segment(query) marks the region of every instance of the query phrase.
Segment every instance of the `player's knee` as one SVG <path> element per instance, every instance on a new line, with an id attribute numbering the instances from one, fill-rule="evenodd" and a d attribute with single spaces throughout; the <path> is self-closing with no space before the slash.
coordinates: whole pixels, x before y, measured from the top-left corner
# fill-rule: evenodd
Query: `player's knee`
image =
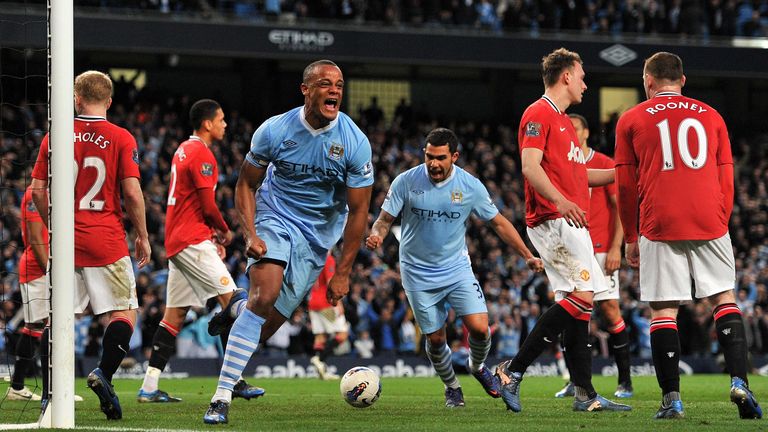
<path id="1" fill-rule="evenodd" d="M 446 336 L 440 332 L 436 332 L 427 336 L 429 342 L 429 346 L 436 349 L 438 348 L 442 349 L 442 348 L 447 342 Z"/>

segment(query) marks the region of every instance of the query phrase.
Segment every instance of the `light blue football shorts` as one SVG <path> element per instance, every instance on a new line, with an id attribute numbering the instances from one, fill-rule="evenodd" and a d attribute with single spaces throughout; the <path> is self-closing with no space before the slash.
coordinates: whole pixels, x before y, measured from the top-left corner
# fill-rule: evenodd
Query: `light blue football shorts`
<path id="1" fill-rule="evenodd" d="M 445 287 L 418 291 L 410 290 L 406 287 L 405 291 L 416 320 L 424 334 L 431 334 L 441 329 L 446 321 L 449 307 L 453 307 L 459 317 L 479 313 L 487 313 L 487 307 L 481 286 L 474 277 L 462 279 Z"/>
<path id="2" fill-rule="evenodd" d="M 267 244 L 267 252 L 263 258 L 286 262 L 280 293 L 274 306 L 284 317 L 289 318 L 294 311 L 310 291 L 312 286 L 318 278 L 324 266 L 326 260 L 327 250 L 320 247 L 311 245 L 297 228 L 272 212 L 257 212 L 256 221 L 256 234 Z M 247 265 L 248 269 L 258 261 L 249 257 Z"/>

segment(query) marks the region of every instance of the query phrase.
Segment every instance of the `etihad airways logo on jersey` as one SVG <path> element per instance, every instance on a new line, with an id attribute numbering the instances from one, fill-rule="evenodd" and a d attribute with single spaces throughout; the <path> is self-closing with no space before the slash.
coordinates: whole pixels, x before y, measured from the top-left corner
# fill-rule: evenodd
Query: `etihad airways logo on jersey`
<path id="1" fill-rule="evenodd" d="M 444 221 L 451 222 L 454 220 L 461 218 L 461 213 L 456 211 L 433 210 L 429 209 L 424 209 L 413 207 L 411 209 L 411 213 L 417 216 L 423 220 L 429 221 L 440 222 Z"/>
<path id="2" fill-rule="evenodd" d="M 577 163 L 586 164 L 586 159 L 580 147 L 575 145 L 572 140 L 570 143 L 570 150 L 567 155 L 569 161 L 573 161 Z"/>
<path id="3" fill-rule="evenodd" d="M 281 160 L 274 161 L 274 163 L 278 168 L 296 173 L 322 175 L 329 177 L 336 177 L 340 174 L 338 170 L 331 168 L 325 168 L 312 165 Z"/>
<path id="4" fill-rule="evenodd" d="M 293 30 L 273 29 L 268 34 L 268 41 L 275 45 L 281 50 L 288 51 L 303 51 L 322 52 L 324 49 L 333 45 L 335 39 L 333 33 L 322 31 L 301 31 Z"/>

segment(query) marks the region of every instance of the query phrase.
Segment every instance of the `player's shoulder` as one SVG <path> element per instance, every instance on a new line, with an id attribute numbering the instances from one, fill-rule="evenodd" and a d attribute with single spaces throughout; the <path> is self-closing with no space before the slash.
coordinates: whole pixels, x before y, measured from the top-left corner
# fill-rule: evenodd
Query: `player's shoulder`
<path id="1" fill-rule="evenodd" d="M 395 177 L 395 180 L 399 182 L 404 182 L 408 184 L 412 184 L 413 182 L 417 181 L 422 177 L 424 177 L 425 166 L 424 164 L 420 164 L 407 170 L 402 172 Z"/>
<path id="2" fill-rule="evenodd" d="M 369 140 L 365 134 L 349 115 L 340 111 L 337 117 L 337 127 L 339 128 L 339 132 L 345 135 L 344 138 L 349 139 L 349 143 L 353 145 L 366 145 L 370 146 Z"/>

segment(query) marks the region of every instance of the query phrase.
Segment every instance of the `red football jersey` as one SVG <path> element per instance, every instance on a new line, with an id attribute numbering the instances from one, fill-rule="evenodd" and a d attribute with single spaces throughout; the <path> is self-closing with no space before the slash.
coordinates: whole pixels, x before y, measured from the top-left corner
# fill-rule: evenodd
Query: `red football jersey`
<path id="1" fill-rule="evenodd" d="M 140 178 L 138 154 L 136 141 L 128 131 L 111 123 L 102 117 L 88 116 L 77 116 L 74 123 L 74 157 L 76 165 L 75 198 L 75 266 L 80 267 L 94 267 L 108 265 L 128 255 L 121 203 L 121 180 L 132 177 Z M 48 134 L 43 139 L 32 175 L 35 179 L 48 180 Z"/>
<path id="2" fill-rule="evenodd" d="M 694 240 L 706 240 L 719 238 L 728 231 L 728 223 L 725 203 L 719 180 L 719 165 L 733 164 L 727 129 L 722 118 L 716 110 L 704 103 L 672 92 L 664 92 L 651 99 L 641 103 L 624 113 L 617 124 L 615 161 L 617 165 L 630 165 L 637 166 L 640 227 L 640 235 L 655 241 Z"/>
<path id="3" fill-rule="evenodd" d="M 170 258 L 187 247 L 211 239 L 214 230 L 205 221 L 201 204 L 197 194 L 198 189 L 210 188 L 215 189 L 218 177 L 217 163 L 213 154 L 207 146 L 199 137 L 191 136 L 188 140 L 180 144 L 175 153 L 172 162 L 166 214 L 166 230 L 165 241 L 166 255 Z"/>
<path id="4" fill-rule="evenodd" d="M 18 264 L 19 278 L 19 283 L 26 283 L 39 278 L 45 274 L 34 255 L 29 239 L 27 237 L 27 224 L 31 222 L 39 222 L 43 228 L 42 236 L 45 242 L 46 248 L 48 247 L 48 231 L 44 224 L 40 215 L 32 199 L 32 192 L 31 188 L 27 188 L 23 197 L 21 205 L 21 210 L 22 214 L 21 223 L 22 239 L 25 247 Z"/>
<path id="5" fill-rule="evenodd" d="M 327 301 L 327 290 L 330 280 L 335 272 L 335 258 L 330 254 L 328 254 L 325 265 L 318 279 L 312 287 L 308 304 L 308 310 L 317 311 L 333 307 L 333 305 Z"/>
<path id="6" fill-rule="evenodd" d="M 589 193 L 585 158 L 578 144 L 578 138 L 568 115 L 560 111 L 550 99 L 544 96 L 527 108 L 521 119 L 518 138 L 521 152 L 525 148 L 537 148 L 544 152 L 541 165 L 553 185 L 569 200 L 575 203 L 584 211 L 589 211 Z M 537 193 L 525 178 L 526 222 L 529 227 L 533 227 L 545 221 L 561 217 L 554 204 Z"/>
<path id="7" fill-rule="evenodd" d="M 614 182 L 606 186 L 596 187 L 590 188 L 590 204 L 588 216 L 589 227 L 589 231 L 595 253 L 607 252 L 610 246 L 611 240 L 614 234 L 615 220 L 618 216 L 610 204 L 609 198 L 616 195 L 616 188 Z M 586 167 L 589 169 L 614 169 L 614 163 L 612 159 L 604 154 L 591 149 L 586 158 Z"/>

